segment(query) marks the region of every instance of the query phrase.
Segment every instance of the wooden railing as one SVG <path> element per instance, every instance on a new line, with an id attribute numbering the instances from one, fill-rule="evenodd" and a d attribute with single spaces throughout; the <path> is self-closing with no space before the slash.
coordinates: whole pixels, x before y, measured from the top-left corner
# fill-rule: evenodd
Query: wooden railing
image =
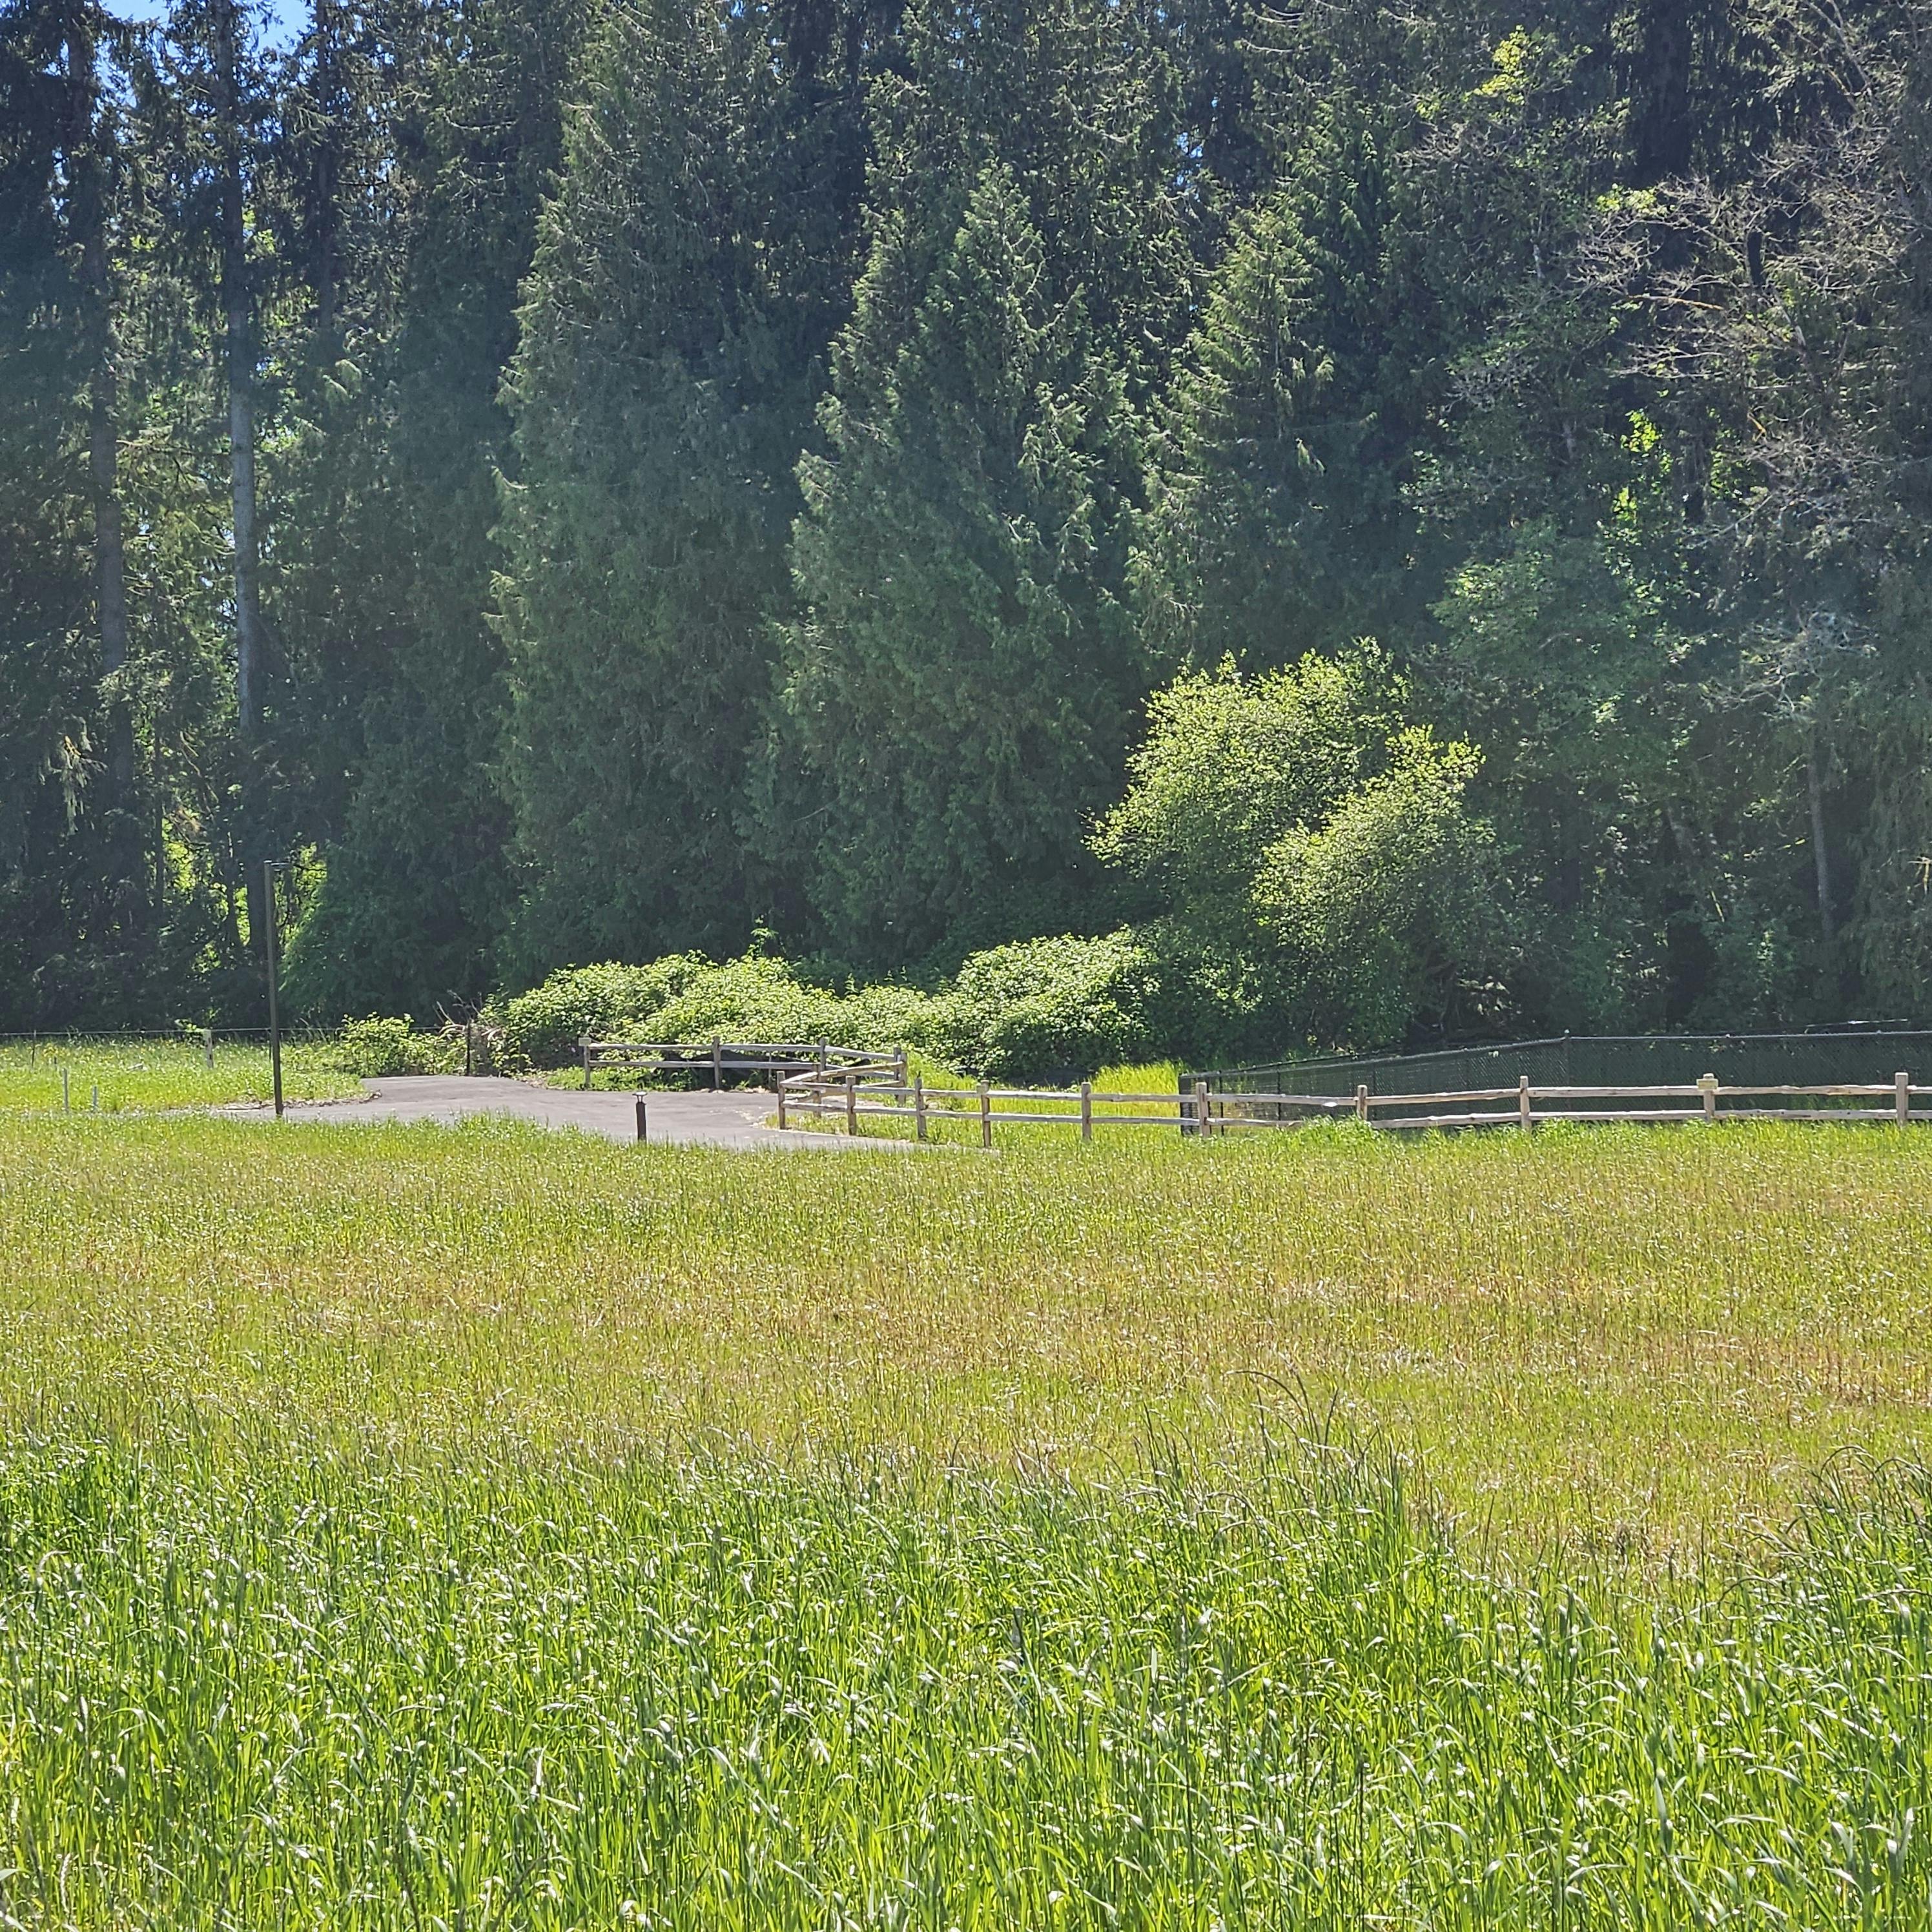
<path id="1" fill-rule="evenodd" d="M 872 1077 L 885 1071 L 905 1078 L 905 1055 L 814 1042 L 733 1042 L 716 1036 L 708 1043 L 599 1041 L 586 1036 L 579 1040 L 585 1086 L 588 1090 L 596 1070 L 616 1067 L 634 1072 L 710 1074 L 714 1088 L 722 1088 L 725 1075 L 776 1072 L 782 1077 L 810 1073 L 821 1078 L 842 1077 L 848 1072 Z"/>
<path id="2" fill-rule="evenodd" d="M 1237 1131 L 1292 1128 L 1317 1120 L 1352 1119 L 1380 1130 L 1454 1130 L 1558 1121 L 1672 1123 L 1766 1118 L 1905 1124 L 1932 1118 L 1932 1111 L 1913 1104 L 1932 1095 L 1901 1071 L 1889 1084 L 1724 1085 L 1708 1073 L 1693 1084 L 1640 1086 L 1517 1086 L 1438 1093 L 1375 1094 L 1360 1086 L 1352 1097 L 1286 1094 L 1214 1093 L 1204 1081 L 1167 1094 L 1096 1092 L 1089 1082 L 1068 1090 L 927 1087 L 918 1075 L 907 1080 L 902 1064 L 876 1059 L 872 1066 L 812 1066 L 780 1079 L 777 1124 L 786 1127 L 798 1117 L 838 1121 L 855 1135 L 862 1119 L 911 1120 L 916 1138 L 927 1140 L 935 1124 L 956 1120 L 976 1126 L 982 1146 L 992 1147 L 994 1124 L 1076 1126 L 1086 1141 L 1101 1126 L 1178 1126 L 1182 1134 L 1211 1136 Z"/>
<path id="3" fill-rule="evenodd" d="M 1214 1132 L 1232 1127 L 1294 1125 L 1310 1117 L 1350 1115 L 1369 1125 L 1394 1130 L 1460 1129 L 1502 1125 L 1529 1126 L 1542 1121 L 1674 1123 L 1692 1120 L 1767 1118 L 1905 1124 L 1932 1115 L 1912 1108 L 1913 1100 L 1932 1096 L 1932 1088 L 1913 1085 L 1910 1073 L 1901 1071 L 1888 1084 L 1730 1085 L 1708 1072 L 1694 1083 L 1641 1085 L 1534 1085 L 1525 1076 L 1513 1088 L 1376 1094 L 1359 1085 L 1352 1100 L 1328 1096 L 1234 1094 L 1207 1095 L 1204 1118 Z"/>
<path id="4" fill-rule="evenodd" d="M 916 1138 L 926 1141 L 934 1127 L 948 1120 L 976 1125 L 982 1146 L 992 1146 L 994 1125 L 1047 1124 L 1078 1127 L 1083 1139 L 1091 1139 L 1096 1126 L 1187 1126 L 1196 1118 L 1194 1096 L 1187 1094 L 1096 1092 L 1089 1082 L 1074 1089 L 1048 1090 L 994 1087 L 983 1082 L 972 1088 L 928 1087 L 920 1075 L 884 1078 L 854 1070 L 811 1070 L 782 1080 L 778 1088 L 778 1126 L 787 1127 L 798 1117 L 842 1120 L 848 1133 L 857 1133 L 861 1118 L 910 1120 Z"/>

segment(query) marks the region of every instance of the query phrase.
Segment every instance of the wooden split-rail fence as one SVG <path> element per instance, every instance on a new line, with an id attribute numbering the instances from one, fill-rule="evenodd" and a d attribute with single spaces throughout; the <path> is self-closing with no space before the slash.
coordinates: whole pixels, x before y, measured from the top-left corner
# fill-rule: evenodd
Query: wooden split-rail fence
<path id="1" fill-rule="evenodd" d="M 778 1124 L 787 1127 L 799 1116 L 842 1121 L 848 1132 L 857 1133 L 862 1118 L 910 1121 L 916 1138 L 926 1141 L 935 1126 L 947 1120 L 976 1124 L 982 1146 L 992 1146 L 994 1125 L 1038 1124 L 1078 1126 L 1082 1138 L 1091 1140 L 1096 1125 L 1174 1127 L 1177 1106 L 1184 1132 L 1195 1118 L 1193 1096 L 1184 1094 L 1096 1092 L 1088 1082 L 1076 1089 L 1048 1090 L 993 1087 L 983 1081 L 972 1088 L 928 1087 L 919 1074 L 908 1079 L 902 1066 L 894 1077 L 866 1076 L 856 1071 L 804 1071 L 780 1082 L 778 1090 Z"/>
<path id="2" fill-rule="evenodd" d="M 832 1120 L 856 1135 L 863 1120 L 910 1121 L 916 1138 L 927 1139 L 937 1123 L 976 1124 L 982 1146 L 992 1146 L 994 1125 L 1045 1124 L 1076 1127 L 1086 1141 L 1101 1126 L 1158 1126 L 1207 1137 L 1246 1130 L 1289 1129 L 1318 1120 L 1351 1119 L 1382 1130 L 1456 1130 L 1562 1121 L 1667 1123 L 1747 1118 L 1906 1124 L 1932 1119 L 1932 1087 L 1916 1085 L 1904 1071 L 1888 1084 L 1727 1085 L 1708 1073 L 1694 1083 L 1629 1086 L 1533 1085 L 1526 1076 L 1514 1088 L 1377 1094 L 1360 1085 L 1352 1096 L 1216 1091 L 1198 1079 L 1168 1093 L 1097 1092 L 1086 1082 L 1076 1088 L 934 1088 L 879 1055 L 872 1067 L 814 1066 L 780 1077 L 777 1122 L 785 1127 L 797 1117 Z"/>
<path id="3" fill-rule="evenodd" d="M 1385 1130 L 1463 1130 L 1558 1121 L 1661 1123 L 1758 1118 L 1906 1124 L 1931 1119 L 1932 1087 L 1918 1085 L 1902 1070 L 1888 1084 L 1730 1085 L 1708 1072 L 1694 1083 L 1640 1085 L 1534 1085 L 1526 1076 L 1514 1087 L 1378 1094 L 1359 1085 L 1352 1096 L 1216 1090 L 1196 1078 L 1168 1092 L 1097 1092 L 1089 1082 L 1064 1089 L 931 1087 L 908 1070 L 906 1054 L 809 1042 L 648 1042 L 593 1040 L 586 1036 L 579 1042 L 586 1088 L 599 1070 L 708 1076 L 715 1088 L 745 1075 L 776 1076 L 778 1125 L 829 1120 L 856 1135 L 863 1120 L 907 1123 L 918 1140 L 948 1121 L 976 1127 L 981 1144 L 991 1147 L 996 1124 L 1075 1126 L 1087 1141 L 1101 1127 L 1164 1127 L 1204 1137 L 1346 1118 Z"/>
<path id="4" fill-rule="evenodd" d="M 734 1042 L 715 1036 L 708 1043 L 596 1041 L 585 1035 L 579 1041 L 585 1089 L 590 1088 L 596 1070 L 616 1068 L 636 1073 L 710 1075 L 713 1087 L 722 1088 L 727 1076 L 776 1073 L 783 1078 L 808 1073 L 824 1080 L 854 1076 L 871 1079 L 890 1072 L 905 1078 L 905 1054 L 831 1046 L 824 1042 Z"/>

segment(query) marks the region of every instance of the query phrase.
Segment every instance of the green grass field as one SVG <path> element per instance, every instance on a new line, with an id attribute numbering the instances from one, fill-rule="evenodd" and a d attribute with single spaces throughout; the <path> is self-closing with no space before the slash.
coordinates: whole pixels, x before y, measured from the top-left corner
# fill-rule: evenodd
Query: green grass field
<path id="1" fill-rule="evenodd" d="M 137 1042 L 45 1040 L 0 1042 L 0 1112 L 60 1112 L 63 1106 L 62 1071 L 67 1074 L 66 1103 L 76 1113 L 98 1106 L 100 1112 L 158 1111 L 269 1100 L 272 1094 L 271 1059 L 266 1042 L 218 1041 L 209 1067 L 200 1040 L 161 1038 Z M 360 1082 L 343 1067 L 332 1041 L 292 1040 L 284 1049 L 284 1094 L 290 1100 L 350 1097 L 360 1092 Z"/>
<path id="2" fill-rule="evenodd" d="M 1617 1129 L 1402 1142 L 1344 1129 L 1210 1145 L 1156 1135 L 974 1151 L 742 1156 L 520 1130 L 304 1127 L 127 1117 L 0 1122 L 0 1925 L 593 1928 L 1901 1925 L 1927 1923 L 1932 1484 L 1918 1470 L 1932 1374 L 1932 1135 L 1856 1128 Z"/>

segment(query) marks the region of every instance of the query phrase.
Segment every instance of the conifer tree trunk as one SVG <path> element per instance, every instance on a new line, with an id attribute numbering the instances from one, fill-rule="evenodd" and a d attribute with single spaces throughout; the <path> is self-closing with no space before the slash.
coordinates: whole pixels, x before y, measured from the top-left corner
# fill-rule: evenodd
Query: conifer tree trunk
<path id="1" fill-rule="evenodd" d="M 1649 186 L 1687 171 L 1691 163 L 1694 128 L 1690 100 L 1692 9 L 1686 0 L 1647 0 L 1639 12 L 1639 40 L 1633 94 L 1634 130 L 1633 162 L 1636 182 Z"/>

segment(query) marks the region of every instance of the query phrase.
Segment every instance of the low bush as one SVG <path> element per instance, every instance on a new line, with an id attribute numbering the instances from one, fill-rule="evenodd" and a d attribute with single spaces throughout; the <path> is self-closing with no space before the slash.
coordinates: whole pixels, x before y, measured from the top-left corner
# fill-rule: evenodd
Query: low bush
<path id="1" fill-rule="evenodd" d="M 343 1070 L 362 1078 L 448 1072 L 458 1070 L 464 1062 L 460 1031 L 452 1029 L 431 1034 L 414 1030 L 410 1015 L 344 1021 L 337 1040 L 336 1056 Z"/>
<path id="2" fill-rule="evenodd" d="M 1162 976 L 1151 954 L 1130 933 L 1094 940 L 1070 936 L 1010 944 L 969 956 L 951 986 L 936 995 L 890 982 L 836 990 L 806 981 L 784 960 L 754 953 L 722 964 L 680 955 L 636 968 L 614 964 L 564 970 L 505 1005 L 500 1015 L 503 1064 L 510 1069 L 560 1067 L 570 1062 L 582 1034 L 701 1045 L 713 1039 L 923 1050 L 965 1073 L 1008 1081 L 1072 1080 L 1148 1057 L 1164 1034 L 1159 1018 Z"/>
<path id="3" fill-rule="evenodd" d="M 504 1062 L 511 1066 L 556 1067 L 568 1064 L 583 1033 L 702 1045 L 716 1036 L 736 1041 L 819 1042 L 838 1046 L 890 1047 L 920 1044 L 931 1031 L 934 1002 L 916 990 L 884 984 L 839 992 L 802 981 L 784 961 L 751 953 L 721 964 L 696 956 L 675 956 L 640 968 L 610 964 L 562 970 L 505 1006 L 501 1017 Z"/>
<path id="4" fill-rule="evenodd" d="M 656 1022 L 658 1012 L 699 975 L 712 969 L 702 955 L 670 955 L 644 966 L 630 966 L 614 962 L 560 970 L 537 987 L 506 1003 L 500 1016 L 502 1062 L 507 1069 L 558 1067 L 570 1061 L 584 1034 L 609 1038 L 650 1034 L 668 1038 Z"/>
<path id="5" fill-rule="evenodd" d="M 717 1036 L 733 1040 L 784 1041 L 823 1039 L 844 1043 L 838 1020 L 837 996 L 802 986 L 782 960 L 749 955 L 741 959 L 709 968 L 693 979 L 679 996 L 668 1004 L 659 1016 L 665 1039 L 700 1043 Z"/>
<path id="6" fill-rule="evenodd" d="M 1154 1046 L 1149 1016 L 1159 995 L 1158 978 L 1149 955 L 1130 934 L 1122 932 L 1096 940 L 1067 936 L 1010 944 L 968 956 L 951 988 L 937 1000 L 930 1043 L 939 1054 L 966 1070 L 998 1080 L 1034 1082 L 1078 1080 L 1106 1066 L 1146 1058 Z"/>
<path id="7" fill-rule="evenodd" d="M 717 1035 L 738 1040 L 822 1042 L 836 1046 L 887 1048 L 922 1045 L 932 1028 L 931 999 L 915 990 L 884 984 L 839 992 L 806 983 L 784 962 L 751 955 L 701 973 L 658 1016 L 667 1039 L 700 1042 Z"/>

